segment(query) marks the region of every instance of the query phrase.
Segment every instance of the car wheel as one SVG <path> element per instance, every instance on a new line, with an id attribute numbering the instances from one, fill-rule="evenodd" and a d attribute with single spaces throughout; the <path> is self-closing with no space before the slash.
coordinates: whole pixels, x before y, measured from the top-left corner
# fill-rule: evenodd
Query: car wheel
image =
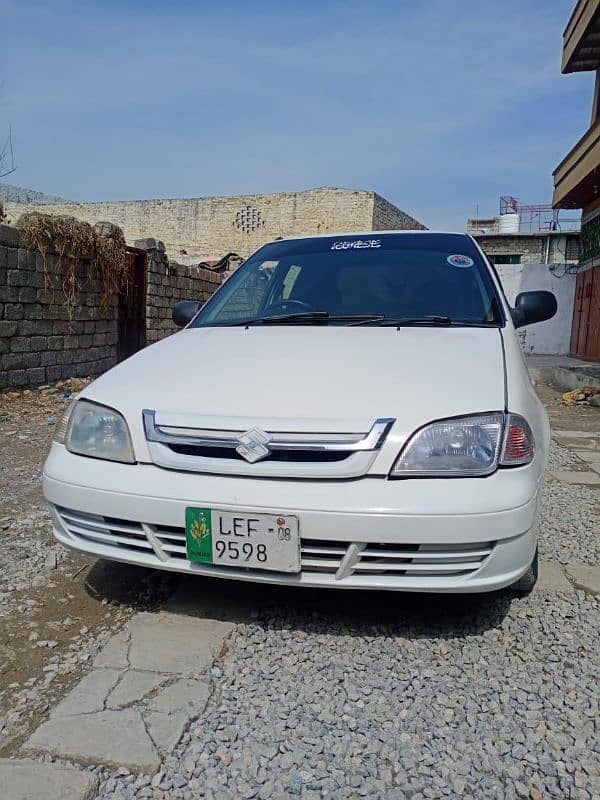
<path id="1" fill-rule="evenodd" d="M 515 593 L 524 596 L 529 594 L 536 585 L 538 577 L 538 549 L 536 548 L 535 554 L 532 562 L 526 573 L 510 587 L 510 590 Z"/>

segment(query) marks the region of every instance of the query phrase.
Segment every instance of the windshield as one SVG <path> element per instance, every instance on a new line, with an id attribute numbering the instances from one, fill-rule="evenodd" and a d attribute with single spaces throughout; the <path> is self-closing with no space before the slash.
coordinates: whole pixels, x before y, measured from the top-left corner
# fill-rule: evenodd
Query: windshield
<path id="1" fill-rule="evenodd" d="M 374 234 L 366 236 L 333 236 L 276 242 L 266 245 L 249 258 L 205 305 L 192 323 L 192 327 L 211 325 L 261 324 L 269 321 L 308 324 L 383 324 L 387 321 L 483 325 L 500 325 L 503 320 L 500 302 L 488 268 L 474 244 L 467 236 L 456 234 Z"/>

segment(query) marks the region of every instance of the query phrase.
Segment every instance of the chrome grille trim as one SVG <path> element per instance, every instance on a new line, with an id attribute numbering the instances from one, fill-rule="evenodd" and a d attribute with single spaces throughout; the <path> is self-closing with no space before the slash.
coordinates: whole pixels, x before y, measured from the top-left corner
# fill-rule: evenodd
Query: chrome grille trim
<path id="1" fill-rule="evenodd" d="M 149 542 L 143 527 L 140 523 L 125 521 L 78 511 L 74 511 L 60 507 L 55 507 L 55 511 L 63 526 L 74 539 L 111 546 L 135 552 L 140 551 L 154 551 L 153 545 Z"/>
<path id="2" fill-rule="evenodd" d="M 392 417 L 376 419 L 367 432 L 355 432 L 360 423 L 355 420 L 346 423 L 354 432 L 331 431 L 331 420 L 306 421 L 310 432 L 293 433 L 290 429 L 290 421 L 278 422 L 286 431 L 274 431 L 267 426 L 256 430 L 266 439 L 265 453 L 252 460 L 239 451 L 243 437 L 253 431 L 254 419 L 231 418 L 230 429 L 227 418 L 218 418 L 219 428 L 207 428 L 206 418 L 197 417 L 199 428 L 190 427 L 193 417 L 145 409 L 141 413 L 150 458 L 154 464 L 167 469 L 214 474 L 272 478 L 333 479 L 361 477 L 368 473 L 395 421 Z M 322 426 L 328 433 L 315 432 L 315 425 Z M 182 422 L 181 426 L 173 425 L 176 420 Z M 163 424 L 157 424 L 157 416 Z M 247 428 L 239 427 L 247 423 Z"/>
<path id="3" fill-rule="evenodd" d="M 304 438 L 299 434 L 293 434 L 297 439 L 291 438 L 292 434 L 284 433 L 279 439 L 277 431 L 272 433 L 269 443 L 269 450 L 296 450 L 320 452 L 325 451 L 352 452 L 371 451 L 380 449 L 395 419 L 391 418 L 381 418 L 376 420 L 367 434 L 336 434 L 332 439 L 324 438 L 318 441 L 312 433 Z M 142 413 L 145 433 L 147 441 L 165 444 L 217 447 L 236 449 L 240 443 L 237 437 L 245 431 L 231 431 L 229 436 L 224 436 L 225 431 L 215 431 L 213 436 L 205 435 L 210 432 L 206 430 L 199 431 L 199 435 L 191 435 L 193 429 L 183 428 L 184 433 L 178 434 L 173 433 L 177 428 L 170 426 L 157 426 L 154 410 L 144 409 Z"/>

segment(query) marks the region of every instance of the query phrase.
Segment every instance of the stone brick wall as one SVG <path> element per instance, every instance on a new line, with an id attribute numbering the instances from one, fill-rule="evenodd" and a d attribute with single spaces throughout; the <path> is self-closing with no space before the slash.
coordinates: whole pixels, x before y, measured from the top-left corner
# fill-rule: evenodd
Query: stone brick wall
<path id="1" fill-rule="evenodd" d="M 172 322 L 171 313 L 173 305 L 180 300 L 197 300 L 204 302 L 211 296 L 221 283 L 222 276 L 207 269 L 184 265 L 169 261 L 164 243 L 151 238 L 136 241 L 134 246 L 147 251 L 146 337 L 148 345 L 176 331 L 178 327 Z"/>
<path id="2" fill-rule="evenodd" d="M 521 263 L 542 263 L 544 252 L 543 254 L 544 237 L 532 236 L 486 235 L 475 236 L 481 247 L 487 255 L 514 254 L 521 255 Z"/>
<path id="3" fill-rule="evenodd" d="M 414 229 L 421 230 L 426 229 L 426 226 L 404 212 L 401 211 L 388 201 L 376 193 L 373 193 L 373 200 L 372 223 L 369 227 L 369 230 L 401 230 Z"/>
<path id="4" fill-rule="evenodd" d="M 79 292 L 70 319 L 62 291 L 45 288 L 41 255 L 23 248 L 19 229 L 0 225 L 0 389 L 12 386 L 39 385 L 67 377 L 99 374 L 116 363 L 117 328 L 115 296 L 104 310 L 101 306 L 101 284 L 99 280 L 85 280 L 85 290 Z M 48 252 L 46 259 L 49 270 L 56 270 L 56 255 Z M 82 262 L 78 267 L 78 274 L 82 279 L 89 274 L 89 264 Z"/>
<path id="5" fill-rule="evenodd" d="M 510 255 L 521 255 L 521 263 L 539 264 L 544 263 L 577 263 L 579 256 L 578 248 L 567 247 L 567 242 L 579 238 L 577 233 L 560 235 L 555 234 L 525 235 L 513 236 L 505 234 L 489 235 L 479 235 L 474 237 L 488 256 Z M 550 245 L 547 252 L 547 241 L 550 237 Z"/>
<path id="6" fill-rule="evenodd" d="M 102 285 L 99 280 L 89 277 L 90 263 L 81 261 L 76 270 L 84 289 L 78 292 L 70 317 L 61 289 L 45 289 L 42 257 L 39 253 L 28 251 L 23 245 L 19 229 L 0 224 L 0 390 L 11 387 L 36 386 L 66 378 L 98 375 L 115 365 L 118 357 L 118 300 L 115 294 L 104 308 L 101 302 Z M 180 299 L 207 300 L 222 282 L 223 276 L 211 270 L 169 262 L 163 243 L 153 238 L 135 242 L 137 247 L 147 251 L 146 342 L 150 344 L 174 332 L 176 328 L 171 319 L 172 306 Z M 46 262 L 50 271 L 57 270 L 56 255 L 48 252 Z"/>
<path id="7" fill-rule="evenodd" d="M 56 203 L 34 208 L 51 214 L 68 214 L 89 222 L 110 221 L 122 227 L 128 244 L 152 235 L 164 241 L 171 257 L 176 260 L 183 250 L 201 260 L 215 259 L 233 251 L 245 257 L 267 241 L 280 237 L 347 231 L 366 231 L 376 229 L 422 228 L 421 224 L 372 191 L 320 188 L 303 192 L 262 195 L 90 203 Z M 7 202 L 6 211 L 14 223 L 22 211 L 33 208 Z"/>

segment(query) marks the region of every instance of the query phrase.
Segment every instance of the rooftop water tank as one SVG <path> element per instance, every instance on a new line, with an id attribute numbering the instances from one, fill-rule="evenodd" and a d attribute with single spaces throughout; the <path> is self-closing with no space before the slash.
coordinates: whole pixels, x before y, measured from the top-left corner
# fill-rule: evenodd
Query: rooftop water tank
<path id="1" fill-rule="evenodd" d="M 499 233 L 504 234 L 519 233 L 520 227 L 520 215 L 515 212 L 510 213 L 505 213 L 500 215 L 499 220 Z"/>

